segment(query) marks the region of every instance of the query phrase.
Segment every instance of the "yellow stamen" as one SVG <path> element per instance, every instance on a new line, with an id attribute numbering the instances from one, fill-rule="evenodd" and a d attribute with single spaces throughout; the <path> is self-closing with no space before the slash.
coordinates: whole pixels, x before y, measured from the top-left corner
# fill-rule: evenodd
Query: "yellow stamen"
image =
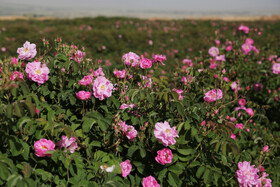
<path id="1" fill-rule="evenodd" d="M 24 51 L 27 52 L 28 50 L 28 48 L 25 48 Z"/>
<path id="2" fill-rule="evenodd" d="M 34 71 L 36 72 L 36 74 L 40 75 L 41 74 L 41 70 L 37 69 L 39 70 Z"/>

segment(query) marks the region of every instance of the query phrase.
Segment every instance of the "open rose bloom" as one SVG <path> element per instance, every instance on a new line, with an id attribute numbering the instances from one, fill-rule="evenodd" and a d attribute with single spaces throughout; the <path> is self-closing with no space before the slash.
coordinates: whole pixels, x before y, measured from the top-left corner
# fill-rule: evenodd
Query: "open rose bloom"
<path id="1" fill-rule="evenodd" d="M 93 85 L 93 93 L 94 97 L 99 99 L 100 100 L 104 100 L 106 98 L 110 97 L 112 95 L 113 85 L 109 80 L 104 77 L 100 76 L 101 77 L 98 77 L 94 80 Z"/>
<path id="2" fill-rule="evenodd" d="M 41 139 L 39 140 L 34 143 L 35 155 L 39 157 L 43 157 L 47 156 L 49 157 L 52 155 L 50 154 L 46 154 L 46 151 L 52 150 L 55 151 L 55 146 L 54 142 L 53 142 L 50 140 L 45 139 Z"/>
<path id="3" fill-rule="evenodd" d="M 219 49 L 215 47 L 211 47 L 208 51 L 208 52 L 210 56 L 215 57 L 219 54 Z"/>
<path id="4" fill-rule="evenodd" d="M 167 148 L 164 148 L 164 149 L 157 151 L 157 157 L 155 159 L 159 164 L 164 165 L 169 163 L 173 163 L 172 162 L 173 155 L 171 150 Z"/>
<path id="5" fill-rule="evenodd" d="M 160 186 L 156 180 L 153 176 L 149 176 L 144 178 L 143 177 L 142 185 L 143 183 L 143 187 L 160 187 Z"/>
<path id="6" fill-rule="evenodd" d="M 213 102 L 218 100 L 222 98 L 223 96 L 222 90 L 218 89 L 217 90 L 213 89 L 211 90 L 206 93 L 205 92 L 204 100 L 208 102 Z"/>
<path id="7" fill-rule="evenodd" d="M 41 67 L 41 62 L 31 62 L 27 64 L 25 70 L 27 74 L 28 78 L 35 82 L 39 83 L 37 84 L 42 84 L 46 82 L 48 80 L 49 68 L 44 63 Z"/>
<path id="8" fill-rule="evenodd" d="M 128 52 L 130 53 L 125 53 L 127 54 L 123 55 L 122 60 L 125 64 L 125 65 L 134 67 L 138 67 L 139 65 L 139 61 L 140 57 L 136 54 L 133 52 Z"/>
<path id="9" fill-rule="evenodd" d="M 129 160 L 127 160 L 125 161 L 120 164 L 121 168 L 121 173 L 124 178 L 128 175 L 129 175 L 130 172 L 132 168 L 132 165 L 131 165 Z"/>
<path id="10" fill-rule="evenodd" d="M 168 122 L 164 121 L 166 122 L 159 122 L 155 124 L 154 134 L 158 141 L 162 142 L 164 146 L 174 145 L 176 142 L 175 138 L 178 137 L 179 137 L 176 130 L 176 127 L 173 127 L 171 128 Z"/>
<path id="11" fill-rule="evenodd" d="M 18 58 L 22 60 L 29 60 L 35 57 L 37 53 L 36 49 L 36 45 L 32 43 L 32 45 L 30 42 L 26 41 L 23 46 L 23 47 L 17 49 L 17 53 L 19 54 Z"/>
<path id="12" fill-rule="evenodd" d="M 86 75 L 88 76 L 83 76 L 85 77 L 78 82 L 80 86 L 81 85 L 90 85 L 92 82 L 92 76 L 90 75 Z"/>
<path id="13" fill-rule="evenodd" d="M 272 69 L 273 73 L 278 75 L 279 73 L 280 75 L 280 63 L 274 63 L 272 67 Z"/>

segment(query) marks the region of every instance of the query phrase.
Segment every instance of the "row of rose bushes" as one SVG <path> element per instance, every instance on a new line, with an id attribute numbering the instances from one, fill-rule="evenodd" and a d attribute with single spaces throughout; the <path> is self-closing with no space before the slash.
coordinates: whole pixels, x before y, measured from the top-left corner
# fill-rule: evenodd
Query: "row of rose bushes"
<path id="1" fill-rule="evenodd" d="M 163 68 L 168 61 L 164 55 L 153 55 L 152 59 L 129 52 L 121 57 L 124 65 L 122 70 L 107 68 L 87 57 L 84 49 L 79 50 L 77 46 L 64 44 L 59 37 L 55 42 L 55 55 L 49 54 L 50 44 L 44 42 L 45 47 L 43 55 L 37 55 L 36 45 L 27 42 L 17 50 L 19 56 L 1 62 L 1 134 L 1 152 L 0 173 L 1 185 L 13 186 L 18 185 L 91 185 L 164 186 L 197 186 L 201 185 L 232 186 L 270 186 L 279 184 L 278 164 L 279 156 L 279 135 L 263 125 L 263 114 L 257 102 L 250 101 L 252 85 L 244 85 L 242 81 L 245 75 L 237 76 L 238 70 L 234 65 L 250 67 L 256 66 L 258 54 L 266 52 L 258 50 L 252 39 L 241 36 L 242 45 L 236 45 L 237 41 L 227 43 L 225 48 L 211 47 L 201 62 L 196 63 L 189 59 L 183 59 L 181 64 L 170 70 Z M 269 78 L 267 82 L 277 80 L 269 86 L 275 90 L 275 98 L 279 96 L 280 59 L 276 56 L 270 56 L 269 65 L 261 66 Z M 240 32 L 249 33 L 248 27 L 240 26 Z M 279 101 L 275 99 L 274 106 L 279 106 Z M 277 121 L 272 124 L 279 128 Z"/>

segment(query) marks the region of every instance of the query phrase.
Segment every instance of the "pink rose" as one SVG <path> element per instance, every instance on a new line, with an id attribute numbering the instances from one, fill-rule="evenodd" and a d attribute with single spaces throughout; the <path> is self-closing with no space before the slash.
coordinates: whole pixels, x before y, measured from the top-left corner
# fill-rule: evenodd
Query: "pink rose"
<path id="1" fill-rule="evenodd" d="M 139 66 L 139 61 L 140 57 L 136 54 L 132 52 L 128 52 L 130 53 L 125 53 L 127 54 L 123 55 L 122 60 L 125 64 L 125 65 L 135 67 Z"/>
<path id="2" fill-rule="evenodd" d="M 223 96 L 222 90 L 218 89 L 217 90 L 213 89 L 211 90 L 206 93 L 205 92 L 204 100 L 207 102 L 213 102 L 218 100 L 222 98 Z"/>
<path id="3" fill-rule="evenodd" d="M 226 55 L 218 55 L 220 56 L 216 56 L 216 61 L 220 61 L 225 62 L 226 61 L 225 56 Z"/>
<path id="4" fill-rule="evenodd" d="M 23 79 L 23 74 L 20 72 L 16 71 L 14 72 L 13 72 L 11 76 L 8 78 L 11 80 L 15 80 L 17 78 L 22 79 L 23 81 L 24 77 Z"/>
<path id="5" fill-rule="evenodd" d="M 80 64 L 82 61 L 84 56 L 86 56 L 86 53 L 79 50 L 76 50 L 76 51 L 71 58 L 72 59 L 76 62 L 78 62 Z"/>
<path id="6" fill-rule="evenodd" d="M 29 62 L 26 66 L 25 70 L 27 74 L 27 77 L 33 81 L 39 83 L 37 84 L 42 84 L 46 82 L 48 80 L 49 68 L 45 65 L 47 64 L 43 64 L 41 68 L 41 62 Z"/>
<path id="7" fill-rule="evenodd" d="M 11 61 L 10 62 L 11 65 L 17 65 L 18 63 L 18 61 L 16 57 L 12 57 Z"/>
<path id="8" fill-rule="evenodd" d="M 154 134 L 158 141 L 162 142 L 164 146 L 174 145 L 176 142 L 175 138 L 178 137 L 179 137 L 176 130 L 176 127 L 173 127 L 171 128 L 168 122 L 164 121 L 166 122 L 157 122 L 155 125 Z"/>
<path id="9" fill-rule="evenodd" d="M 244 53 L 246 56 L 252 49 L 252 45 L 250 44 L 244 43 L 246 44 L 244 44 L 241 46 Z"/>
<path id="10" fill-rule="evenodd" d="M 231 132 L 231 134 L 230 138 L 234 139 L 235 141 L 236 139 L 236 135 Z"/>
<path id="11" fill-rule="evenodd" d="M 91 92 L 82 91 L 78 91 L 80 92 L 76 93 L 76 97 L 81 100 L 86 100 L 91 98 Z"/>
<path id="12" fill-rule="evenodd" d="M 242 26 L 239 26 L 238 30 L 241 31 L 242 31 L 247 34 L 249 33 L 249 27 L 241 25 Z"/>
<path id="13" fill-rule="evenodd" d="M 145 58 L 141 58 L 139 64 L 140 62 L 140 67 L 143 69 L 151 68 L 152 66 L 152 61 L 149 59 Z"/>
<path id="14" fill-rule="evenodd" d="M 101 76 L 105 76 L 105 74 L 104 74 L 101 66 L 99 66 L 99 68 L 95 71 L 93 72 L 93 76 L 96 77 Z"/>
<path id="15" fill-rule="evenodd" d="M 254 114 L 254 112 L 252 108 L 247 108 L 246 111 L 250 116 L 253 116 Z"/>
<path id="16" fill-rule="evenodd" d="M 88 76 L 84 76 L 83 79 L 82 78 L 79 82 L 79 85 L 90 85 L 92 82 L 92 76 L 90 75 L 86 75 Z"/>
<path id="17" fill-rule="evenodd" d="M 45 139 L 41 139 L 39 140 L 34 143 L 35 155 L 39 157 L 43 157 L 46 156 L 50 157 L 52 155 L 50 154 L 46 154 L 45 155 L 46 151 L 52 150 L 55 151 L 55 144 L 50 140 Z"/>
<path id="18" fill-rule="evenodd" d="M 253 39 L 249 38 L 247 38 L 245 42 L 247 44 L 252 45 L 254 43 Z"/>
<path id="19" fill-rule="evenodd" d="M 280 63 L 274 63 L 272 67 L 272 70 L 274 74 L 280 74 Z"/>
<path id="20" fill-rule="evenodd" d="M 163 148 L 162 150 L 157 151 L 157 157 L 155 159 L 159 164 L 164 165 L 169 163 L 173 163 L 172 162 L 173 155 L 171 150 L 167 148 Z"/>
<path id="21" fill-rule="evenodd" d="M 153 59 L 153 63 L 159 62 L 161 65 L 166 65 L 162 62 L 166 61 L 166 56 L 162 55 L 152 55 Z"/>
<path id="22" fill-rule="evenodd" d="M 245 106 L 246 102 L 246 100 L 242 98 L 242 100 L 241 98 L 238 102 L 240 106 Z"/>
<path id="23" fill-rule="evenodd" d="M 160 186 L 156 180 L 153 176 L 149 176 L 144 178 L 143 177 L 142 185 L 143 183 L 143 187 L 160 187 Z"/>
<path id="24" fill-rule="evenodd" d="M 129 175 L 130 171 L 131 173 L 132 166 L 133 165 L 131 165 L 129 160 L 127 160 L 123 162 L 120 164 L 121 169 L 121 173 L 124 178 L 128 175 Z"/>
<path id="25" fill-rule="evenodd" d="M 238 123 L 234 126 L 239 129 L 243 129 L 244 127 L 244 125 L 242 123 Z"/>
<path id="26" fill-rule="evenodd" d="M 106 98 L 111 96 L 112 95 L 113 85 L 109 80 L 104 77 L 100 76 L 101 77 L 98 77 L 94 80 L 93 85 L 93 95 L 100 100 L 104 100 Z"/>
<path id="27" fill-rule="evenodd" d="M 269 150 L 269 146 L 267 145 L 263 147 L 262 151 L 264 152 L 268 152 Z"/>
<path id="28" fill-rule="evenodd" d="M 191 59 L 184 59 L 183 62 L 184 64 L 190 67 L 193 67 L 193 64 Z"/>
<path id="29" fill-rule="evenodd" d="M 37 53 L 36 49 L 36 45 L 32 43 L 31 45 L 30 42 L 26 41 L 23 46 L 22 48 L 18 48 L 17 51 L 18 55 L 19 54 L 18 58 L 22 60 L 29 60 L 35 57 Z"/>
<path id="30" fill-rule="evenodd" d="M 251 167 L 250 162 L 245 161 L 243 162 L 239 162 L 238 165 L 238 169 L 235 174 L 238 181 L 241 187 L 242 186 L 253 186 L 257 185 L 259 177 L 257 173 L 258 173 L 258 169 L 253 165 Z"/>
<path id="31" fill-rule="evenodd" d="M 215 47 L 211 47 L 208 51 L 208 52 L 210 56 L 215 57 L 219 54 L 219 49 Z"/>
<path id="32" fill-rule="evenodd" d="M 125 134 L 127 138 L 131 141 L 133 141 L 137 136 L 137 132 L 133 126 L 129 125 L 128 126 L 125 122 L 121 121 L 118 123 L 118 124 L 120 128 Z"/>
<path id="33" fill-rule="evenodd" d="M 116 76 L 115 77 L 122 79 L 125 78 L 126 74 L 126 70 L 123 70 L 121 71 L 117 69 L 112 73 Z"/>
<path id="34" fill-rule="evenodd" d="M 61 141 L 57 142 L 58 147 L 59 145 L 59 149 L 60 149 L 64 147 L 65 149 L 65 153 L 68 149 L 71 153 L 73 153 L 76 151 L 74 150 L 78 148 L 78 147 L 75 137 L 70 137 L 69 140 L 67 136 L 62 136 L 61 139 Z"/>
<path id="35" fill-rule="evenodd" d="M 231 51 L 232 49 L 232 45 L 230 45 L 226 47 L 226 51 Z"/>

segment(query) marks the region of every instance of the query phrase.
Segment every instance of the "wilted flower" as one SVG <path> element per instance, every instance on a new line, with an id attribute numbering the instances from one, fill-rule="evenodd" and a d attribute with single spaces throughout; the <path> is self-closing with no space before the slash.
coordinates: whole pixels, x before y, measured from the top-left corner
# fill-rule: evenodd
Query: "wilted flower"
<path id="1" fill-rule="evenodd" d="M 69 140 L 67 136 L 62 136 L 61 139 L 61 141 L 57 142 L 58 147 L 59 145 L 59 149 L 60 149 L 64 147 L 65 149 L 65 153 L 68 149 L 71 153 L 73 153 L 76 151 L 74 150 L 78 148 L 78 147 L 75 137 L 70 137 Z"/>
<path id="2" fill-rule="evenodd" d="M 104 100 L 106 98 L 111 96 L 112 94 L 113 85 L 109 80 L 104 77 L 100 76 L 101 77 L 98 77 L 94 80 L 93 85 L 93 95 L 100 100 Z"/>
<path id="3" fill-rule="evenodd" d="M 32 43 L 31 45 L 30 42 L 26 41 L 23 46 L 22 48 L 18 48 L 17 51 L 18 55 L 19 54 L 18 58 L 22 60 L 29 60 L 35 57 L 37 53 L 36 49 L 36 45 Z"/>
<path id="4" fill-rule="evenodd" d="M 172 163 L 172 161 L 173 155 L 171 150 L 167 148 L 163 148 L 162 150 L 157 151 L 157 155 L 155 159 L 155 160 L 162 165 L 169 164 L 167 163 Z"/>
<path id="5" fill-rule="evenodd" d="M 102 165 L 99 167 L 103 170 L 101 171 L 105 171 L 109 173 L 113 172 L 114 168 L 115 170 L 115 165 L 113 165 L 110 167 L 109 167 L 106 165 Z"/>
<path id="6" fill-rule="evenodd" d="M 53 141 L 49 140 L 43 138 L 39 140 L 34 143 L 35 155 L 39 157 L 43 157 L 46 156 L 50 157 L 52 155 L 50 154 L 46 154 L 46 151 L 52 150 L 55 151 L 55 145 Z"/>
<path id="7" fill-rule="evenodd" d="M 131 165 L 129 160 L 127 160 L 123 162 L 120 164 L 121 169 L 121 173 L 124 178 L 128 175 L 129 175 L 130 171 L 131 173 L 132 166 L 133 165 Z"/>
<path id="8" fill-rule="evenodd" d="M 160 187 L 160 186 L 156 180 L 153 176 L 149 176 L 144 178 L 143 177 L 142 185 L 143 183 L 143 187 Z"/>
<path id="9" fill-rule="evenodd" d="M 80 64 L 83 59 L 84 56 L 86 56 L 86 53 L 79 50 L 76 50 L 76 51 L 72 57 L 70 58 L 72 59 Z"/>
<path id="10" fill-rule="evenodd" d="M 45 83 L 48 79 L 49 69 L 46 65 L 47 64 L 43 64 L 41 68 L 41 62 L 29 62 L 26 66 L 25 70 L 28 75 L 27 75 L 29 79 L 40 84 L 41 84 Z"/>
<path id="11" fill-rule="evenodd" d="M 217 90 L 213 89 L 211 90 L 206 93 L 205 92 L 204 100 L 208 102 L 213 102 L 218 100 L 222 98 L 223 96 L 222 90 L 218 89 Z"/>
<path id="12" fill-rule="evenodd" d="M 261 91 L 263 88 L 263 84 L 261 83 L 255 83 L 254 86 L 254 90 L 257 91 Z"/>
<path id="13" fill-rule="evenodd" d="M 158 141 L 162 142 L 164 146 L 174 145 L 176 142 L 175 138 L 178 137 L 179 137 L 176 130 L 176 127 L 173 127 L 171 128 L 168 122 L 164 121 L 166 122 L 157 122 L 155 125 L 154 134 Z"/>

